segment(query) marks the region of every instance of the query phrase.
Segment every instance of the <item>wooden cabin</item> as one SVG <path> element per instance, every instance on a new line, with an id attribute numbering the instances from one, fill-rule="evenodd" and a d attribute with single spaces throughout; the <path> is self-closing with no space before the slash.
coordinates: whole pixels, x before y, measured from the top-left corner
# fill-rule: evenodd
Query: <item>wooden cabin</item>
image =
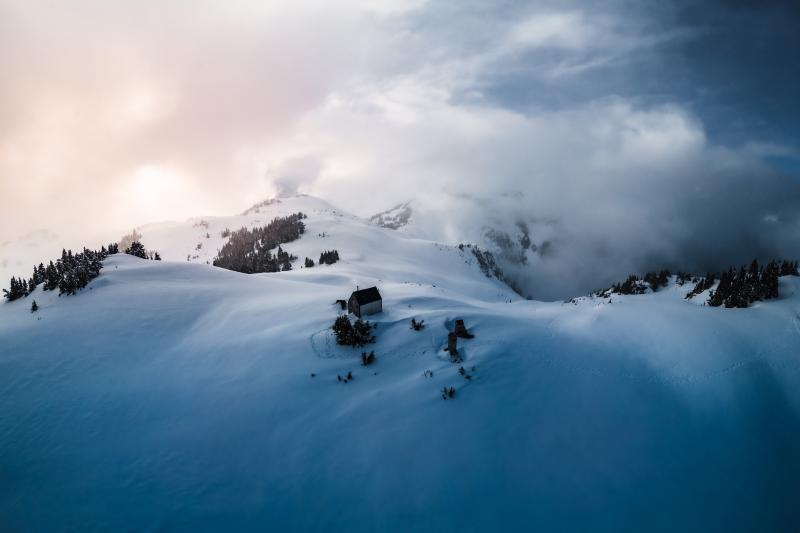
<path id="1" fill-rule="evenodd" d="M 348 301 L 348 312 L 352 313 L 359 318 L 363 316 L 382 312 L 382 299 L 377 287 L 371 287 L 366 289 L 357 290 L 352 293 Z"/>

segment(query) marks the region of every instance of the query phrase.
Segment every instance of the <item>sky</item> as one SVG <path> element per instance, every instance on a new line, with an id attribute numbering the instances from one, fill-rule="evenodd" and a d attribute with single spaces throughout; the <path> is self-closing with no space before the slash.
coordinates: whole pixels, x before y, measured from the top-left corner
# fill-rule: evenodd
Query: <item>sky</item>
<path id="1" fill-rule="evenodd" d="M 253 0 L 205 1 L 0 0 L 0 242 L 43 228 L 61 236 L 117 235 L 138 224 L 203 215 L 233 214 L 279 191 L 309 192 L 364 217 L 412 198 L 429 210 L 432 229 L 451 240 L 467 240 L 498 211 L 512 220 L 546 221 L 555 252 L 534 267 L 530 290 L 553 297 L 601 284 L 632 271 L 660 267 L 706 269 L 755 256 L 800 255 L 800 20 L 800 4 L 789 2 L 703 1 L 481 1 L 367 0 L 267 2 Z M 463 210 L 464 195 L 474 200 Z"/>

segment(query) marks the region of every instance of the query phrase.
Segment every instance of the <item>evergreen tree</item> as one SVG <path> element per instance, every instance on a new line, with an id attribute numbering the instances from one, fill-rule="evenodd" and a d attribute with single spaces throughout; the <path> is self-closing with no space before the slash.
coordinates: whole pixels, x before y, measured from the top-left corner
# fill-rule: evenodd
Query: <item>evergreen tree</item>
<path id="1" fill-rule="evenodd" d="M 60 277 L 56 268 L 51 260 L 45 270 L 44 290 L 53 290 L 57 288 L 59 283 Z"/>
<path id="2" fill-rule="evenodd" d="M 780 271 L 779 275 L 782 276 L 790 275 L 793 276 L 798 276 L 798 268 L 797 261 L 791 261 L 783 260 L 780 266 Z"/>
<path id="3" fill-rule="evenodd" d="M 60 294 L 64 294 L 71 295 L 75 294 L 78 287 L 74 270 L 70 269 L 65 271 L 59 282 L 59 288 Z"/>
<path id="4" fill-rule="evenodd" d="M 353 325 L 353 346 L 362 346 L 366 344 L 375 342 L 375 338 L 372 334 L 373 326 L 370 322 L 357 319 Z"/>
<path id="5" fill-rule="evenodd" d="M 8 289 L 3 289 L 4 297 L 9 301 L 13 301 L 20 298 L 24 297 L 27 293 L 27 287 L 25 284 L 24 280 L 19 280 L 15 277 L 12 277 L 10 281 Z"/>
<path id="6" fill-rule="evenodd" d="M 375 341 L 375 336 L 371 334 L 374 326 L 367 321 L 363 321 L 359 319 L 352 323 L 347 315 L 340 315 L 336 320 L 332 328 L 336 336 L 337 344 L 351 346 L 356 346 L 360 347 Z"/>
<path id="7" fill-rule="evenodd" d="M 33 273 L 31 278 L 33 286 L 37 286 L 44 281 L 44 265 L 40 263 L 40 266 L 33 266 Z"/>
<path id="8" fill-rule="evenodd" d="M 62 249 L 61 257 L 54 262 L 50 261 L 46 268 L 43 262 L 33 268 L 33 275 L 29 280 L 12 278 L 9 289 L 4 291 L 5 297 L 10 300 L 16 299 L 31 294 L 39 284 L 43 284 L 43 290 L 53 290 L 58 287 L 61 294 L 74 294 L 78 290 L 83 288 L 93 279 L 99 275 L 102 268 L 102 261 L 109 252 L 103 248 L 99 251 L 94 251 L 84 247 L 82 252 L 74 253 L 70 250 Z"/>
<path id="9" fill-rule="evenodd" d="M 721 274 L 719 280 L 717 287 L 710 295 L 707 303 L 711 306 L 720 306 L 725 303 L 730 294 L 732 289 L 734 273 L 732 267 L 729 271 Z"/>
<path id="10" fill-rule="evenodd" d="M 305 226 L 302 220 L 307 217 L 302 213 L 297 213 L 289 216 L 275 218 L 266 226 L 251 229 L 244 227 L 237 231 L 230 233 L 229 240 L 222 248 L 213 262 L 214 266 L 245 273 L 276 272 L 283 270 L 291 270 L 291 261 L 298 259 L 282 249 L 280 245 L 297 239 L 305 232 Z M 271 253 L 277 246 L 275 254 Z"/>
<path id="11" fill-rule="evenodd" d="M 771 262 L 764 270 L 761 280 L 762 289 L 761 292 L 761 297 L 765 299 L 771 299 L 779 297 L 779 277 L 781 270 L 776 262 Z"/>
<path id="12" fill-rule="evenodd" d="M 36 301 L 34 299 L 31 306 L 31 313 L 38 311 L 39 307 Z"/>
<path id="13" fill-rule="evenodd" d="M 344 345 L 352 345 L 353 328 L 348 316 L 346 315 L 339 315 L 332 326 L 332 329 L 336 337 L 337 344 Z"/>
<path id="14" fill-rule="evenodd" d="M 738 268 L 730 267 L 727 271 L 720 274 L 709 272 L 705 277 L 698 279 L 680 271 L 677 276 L 677 285 L 682 285 L 691 278 L 695 283 L 694 288 L 685 295 L 689 299 L 714 287 L 715 281 L 719 280 L 714 290 L 710 292 L 707 302 L 710 306 L 724 306 L 728 308 L 745 308 L 755 302 L 779 297 L 779 277 L 786 275 L 800 275 L 797 269 L 797 261 L 773 260 L 765 265 L 760 265 L 756 258 L 749 263 Z M 648 285 L 654 291 L 668 284 L 670 275 L 669 271 L 663 270 L 659 272 L 647 272 L 641 281 L 633 274 L 625 282 L 615 284 L 609 289 L 594 293 L 600 296 L 607 296 L 611 293 L 628 294 L 642 294 Z"/>
<path id="15" fill-rule="evenodd" d="M 645 293 L 647 285 L 644 280 L 639 280 L 636 275 L 630 275 L 622 284 L 618 283 L 613 286 L 612 287 L 610 292 L 620 294 L 629 295 Z M 655 276 L 654 274 L 648 273 L 645 277 Z"/>
<path id="16" fill-rule="evenodd" d="M 699 294 L 711 288 L 716 280 L 718 276 L 714 273 L 708 272 L 705 277 L 700 279 L 695 285 L 693 289 L 686 295 L 685 299 L 690 299 Z"/>
<path id="17" fill-rule="evenodd" d="M 129 234 L 124 235 L 116 246 L 120 249 L 124 251 L 131 247 L 134 242 L 139 242 L 143 236 L 134 228 Z"/>
<path id="18" fill-rule="evenodd" d="M 326 264 L 331 265 L 335 263 L 339 260 L 339 255 L 337 250 L 327 250 L 320 253 L 319 264 Z"/>
<path id="19" fill-rule="evenodd" d="M 143 259 L 147 259 L 147 254 L 145 249 L 143 245 L 138 241 L 134 241 L 125 251 L 126 254 L 132 255 Z"/>

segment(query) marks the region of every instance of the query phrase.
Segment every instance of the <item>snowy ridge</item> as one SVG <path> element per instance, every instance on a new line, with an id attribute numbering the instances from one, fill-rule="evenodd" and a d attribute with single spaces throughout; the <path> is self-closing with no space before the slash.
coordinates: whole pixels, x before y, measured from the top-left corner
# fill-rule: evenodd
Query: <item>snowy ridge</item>
<path id="1" fill-rule="evenodd" d="M 410 201 L 399 204 L 390 209 L 374 215 L 369 218 L 370 222 L 381 227 L 392 229 L 398 229 L 410 223 L 413 213 L 413 209 Z"/>
<path id="2" fill-rule="evenodd" d="M 549 303 L 526 301 L 480 271 L 472 253 L 377 227 L 312 198 L 295 196 L 239 216 L 203 219 L 140 228 L 146 247 L 160 250 L 166 261 L 148 261 L 121 254 L 108 258 L 100 276 L 75 297 L 37 291 L 26 299 L 0 305 L 0 470 L 0 515 L 6 530 L 91 530 L 454 531 L 532 530 L 555 531 L 792 531 L 800 522 L 794 491 L 800 478 L 800 280 L 780 277 L 780 298 L 744 309 L 711 308 L 686 301 L 675 283 L 654 293 Z M 308 214 L 306 235 L 284 247 L 301 259 L 291 272 L 245 275 L 186 260 L 187 249 L 206 231 L 211 235 L 200 249 L 212 257 L 223 229 L 261 223 L 298 211 Z M 382 293 L 384 312 L 369 318 L 377 324 L 376 364 L 360 367 L 360 350 L 336 346 L 329 328 L 340 311 L 334 302 L 356 288 L 376 284 Z M 458 341 L 463 363 L 452 363 L 443 349 L 455 318 L 462 318 L 476 338 Z M 342 260 L 334 265 L 299 269 L 303 257 L 338 248 Z M 455 398 L 442 401 L 440 389 L 455 386 Z M 419 333 L 409 328 L 410 318 L 426 321 Z M 28 312 L 31 297 L 41 305 L 37 313 Z M 345 384 L 335 378 L 350 372 L 354 379 Z M 462 364 L 473 379 L 465 380 L 457 371 Z"/>
<path id="3" fill-rule="evenodd" d="M 366 221 L 338 210 L 325 201 L 309 196 L 297 195 L 259 204 L 239 216 L 194 218 L 185 222 L 148 225 L 136 228 L 142 235 L 141 239 L 146 248 L 158 250 L 165 260 L 211 264 L 218 251 L 227 240 L 222 234 L 225 229 L 234 230 L 244 227 L 250 228 L 265 225 L 275 218 L 303 211 L 308 217 L 305 221 L 306 231 L 302 238 L 282 246 L 285 250 L 299 258 L 294 267 L 313 277 L 322 273 L 335 272 L 346 293 L 338 297 L 346 297 L 349 286 L 375 284 L 382 280 L 390 280 L 399 283 L 421 283 L 449 288 L 456 292 L 503 300 L 520 298 L 501 282 L 486 284 L 472 254 L 443 244 L 413 238 L 374 226 Z M 303 258 L 308 257 L 316 262 L 321 251 L 337 248 L 342 259 L 335 269 L 320 264 L 313 271 L 302 268 Z"/>

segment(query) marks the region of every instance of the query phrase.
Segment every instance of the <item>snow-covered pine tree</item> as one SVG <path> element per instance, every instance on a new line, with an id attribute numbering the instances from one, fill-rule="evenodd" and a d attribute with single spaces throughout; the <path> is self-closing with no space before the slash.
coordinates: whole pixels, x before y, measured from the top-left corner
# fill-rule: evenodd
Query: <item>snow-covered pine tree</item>
<path id="1" fill-rule="evenodd" d="M 24 285 L 22 280 L 18 280 L 16 277 L 12 277 L 9 283 L 9 289 L 3 289 L 4 297 L 9 301 L 13 301 L 20 298 L 25 296 L 27 291 Z"/>
<path id="2" fill-rule="evenodd" d="M 128 248 L 124 249 L 126 254 L 135 256 L 143 259 L 147 259 L 147 253 L 143 245 L 138 241 L 133 241 Z"/>
<path id="3" fill-rule="evenodd" d="M 297 213 L 284 217 L 277 217 L 265 226 L 251 229 L 244 227 L 230 234 L 228 242 L 224 245 L 213 262 L 214 266 L 245 273 L 274 272 L 291 269 L 290 261 L 297 259 L 278 246 L 283 243 L 287 243 L 298 239 L 305 232 L 305 226 L 302 220 L 306 216 L 302 213 Z M 279 247 L 274 256 L 269 250 Z"/>
<path id="4" fill-rule="evenodd" d="M 56 268 L 51 260 L 45 270 L 44 290 L 52 290 L 57 289 L 60 277 Z"/>

